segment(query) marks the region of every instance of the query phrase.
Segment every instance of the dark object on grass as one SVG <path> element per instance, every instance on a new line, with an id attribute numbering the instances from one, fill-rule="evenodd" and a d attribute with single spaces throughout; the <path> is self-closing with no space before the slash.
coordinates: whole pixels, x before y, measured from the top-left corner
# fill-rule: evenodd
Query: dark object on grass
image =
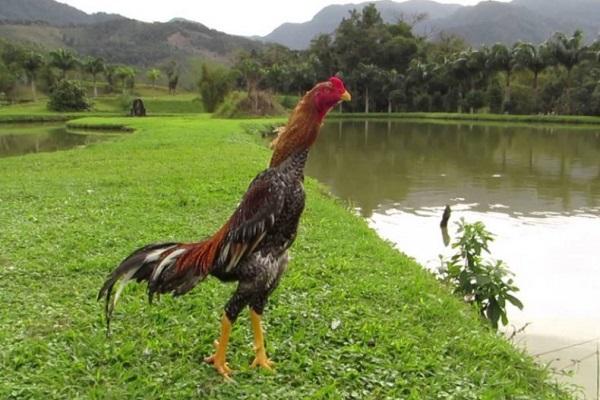
<path id="1" fill-rule="evenodd" d="M 138 117 L 142 117 L 146 116 L 146 110 L 142 100 L 138 98 L 133 101 L 132 106 L 130 111 L 130 115 L 133 116 Z"/>
<path id="2" fill-rule="evenodd" d="M 440 227 L 445 228 L 447 228 L 448 222 L 451 215 L 451 209 L 449 205 L 446 205 L 446 206 L 443 213 L 442 219 L 440 223 Z"/>

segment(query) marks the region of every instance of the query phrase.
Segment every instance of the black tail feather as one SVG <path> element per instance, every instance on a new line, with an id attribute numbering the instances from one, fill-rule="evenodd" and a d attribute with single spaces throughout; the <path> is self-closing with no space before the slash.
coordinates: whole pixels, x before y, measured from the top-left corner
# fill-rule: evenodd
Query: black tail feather
<path id="1" fill-rule="evenodd" d="M 110 333 L 110 322 L 114 308 L 125 285 L 128 281 L 134 279 L 138 282 L 145 281 L 150 281 L 155 268 L 164 258 L 165 254 L 169 254 L 181 244 L 175 243 L 161 243 L 148 245 L 138 249 L 124 259 L 121 263 L 107 278 L 98 294 L 97 301 L 105 297 L 105 314 L 107 326 L 107 333 Z M 121 284 L 113 297 L 113 291 L 115 284 L 121 279 Z"/>

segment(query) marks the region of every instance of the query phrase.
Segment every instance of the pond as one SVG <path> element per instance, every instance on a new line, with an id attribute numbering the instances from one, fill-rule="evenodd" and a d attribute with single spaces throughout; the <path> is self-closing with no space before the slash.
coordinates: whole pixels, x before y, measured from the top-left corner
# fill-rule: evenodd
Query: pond
<path id="1" fill-rule="evenodd" d="M 552 362 L 553 368 L 575 370 L 574 382 L 584 386 L 588 397 L 596 395 L 596 358 L 593 354 L 600 335 L 600 256 L 600 128 L 594 127 L 542 126 L 429 122 L 395 120 L 383 121 L 335 120 L 325 124 L 310 157 L 306 173 L 327 185 L 335 195 L 349 202 L 382 237 L 396 244 L 397 248 L 434 271 L 440 266 L 439 254 L 448 255 L 453 251 L 444 245 L 439 225 L 445 204 L 450 205 L 453 211 L 449 226 L 451 237 L 455 231 L 454 223 L 462 217 L 468 222 L 482 221 L 496 237 L 491 249 L 492 258 L 504 260 L 515 274 L 515 281 L 521 289 L 518 295 L 525 305 L 524 311 L 509 309 L 510 331 L 529 325 L 515 339 L 535 355 L 543 362 Z M 555 350 L 569 345 L 577 345 L 561 351 Z"/>
<path id="2" fill-rule="evenodd" d="M 0 124 L 0 157 L 7 157 L 21 155 L 30 153 L 49 152 L 84 146 L 103 140 L 111 136 L 103 132 L 100 134 L 83 134 L 84 132 L 73 133 L 67 130 L 64 124 L 53 124 Z"/>

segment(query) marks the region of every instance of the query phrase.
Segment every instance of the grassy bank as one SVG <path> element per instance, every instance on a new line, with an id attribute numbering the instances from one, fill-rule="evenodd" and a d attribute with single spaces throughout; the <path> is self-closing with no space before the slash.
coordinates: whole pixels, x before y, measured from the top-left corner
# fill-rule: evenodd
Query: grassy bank
<path id="1" fill-rule="evenodd" d="M 214 120 L 204 117 L 85 120 L 81 124 L 129 124 L 137 133 L 77 150 L 0 159 L 0 183 L 0 242 L 4 244 L 0 259 L 0 398 L 192 398 L 449 399 L 567 399 L 531 360 L 483 326 L 474 313 L 449 294 L 417 264 L 378 238 L 365 222 L 328 197 L 317 183 L 307 179 L 307 206 L 287 274 L 272 299 L 265 317 L 268 351 L 278 366 L 275 374 L 248 369 L 253 356 L 248 314 L 243 313 L 234 329 L 229 356 L 236 384 L 228 384 L 200 360 L 212 351 L 212 343 L 218 333 L 218 321 L 233 286 L 209 279 L 183 298 L 164 297 L 155 306 L 148 306 L 143 286 L 129 286 L 115 314 L 112 337 L 106 338 L 101 304 L 94 299 L 106 273 L 134 248 L 152 241 L 195 240 L 215 231 L 231 212 L 253 176 L 267 164 L 270 152 L 241 126 L 252 122 Z"/>
<path id="2" fill-rule="evenodd" d="M 86 117 L 103 116 L 123 116 L 129 114 L 130 103 L 136 96 L 104 96 L 93 99 L 91 111 L 59 113 L 50 111 L 47 108 L 47 99 L 34 102 L 18 104 L 0 107 L 0 123 L 47 122 L 59 122 Z M 176 95 L 142 96 L 148 115 L 161 115 L 194 114 L 203 112 L 203 107 L 196 94 L 190 93 L 184 93 Z"/>
<path id="3" fill-rule="evenodd" d="M 409 113 L 333 113 L 330 117 L 349 119 L 353 118 L 362 119 L 368 118 L 381 119 L 397 118 L 400 119 L 418 119 L 441 120 L 471 121 L 490 122 L 507 122 L 530 123 L 569 124 L 587 124 L 600 125 L 600 117 L 592 116 L 572 116 L 550 115 L 519 115 L 497 114 L 480 114 L 458 113 L 430 113 L 413 112 Z"/>

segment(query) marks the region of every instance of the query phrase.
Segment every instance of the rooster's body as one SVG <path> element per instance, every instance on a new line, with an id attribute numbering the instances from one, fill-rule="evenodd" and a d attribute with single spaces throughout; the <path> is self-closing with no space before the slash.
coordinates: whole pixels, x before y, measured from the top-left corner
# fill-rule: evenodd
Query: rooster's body
<path id="1" fill-rule="evenodd" d="M 186 293 L 210 274 L 225 282 L 238 281 L 238 287 L 226 305 L 221 325 L 221 337 L 215 344 L 218 351 L 206 360 L 227 378 L 230 371 L 225 361 L 225 354 L 232 325 L 245 307 L 250 306 L 256 356 L 253 366 L 271 367 L 271 363 L 266 356 L 260 320 L 268 298 L 276 287 L 287 265 L 287 250 L 294 241 L 305 202 L 305 196 L 303 187 L 304 169 L 310 147 L 316 138 L 323 118 L 329 109 L 339 101 L 350 99 L 339 79 L 333 78 L 328 82 L 319 84 L 304 97 L 294 111 L 282 133 L 276 140 L 270 166 L 253 180 L 238 207 L 225 225 L 209 238 L 199 243 L 165 243 L 149 245 L 137 250 L 124 260 L 108 277 L 99 294 L 99 298 L 105 297 L 107 321 L 109 321 L 115 305 L 126 283 L 131 280 L 147 281 L 150 302 L 155 294 L 170 293 L 177 296 Z M 120 280 L 120 285 L 113 297 L 113 286 Z"/>

